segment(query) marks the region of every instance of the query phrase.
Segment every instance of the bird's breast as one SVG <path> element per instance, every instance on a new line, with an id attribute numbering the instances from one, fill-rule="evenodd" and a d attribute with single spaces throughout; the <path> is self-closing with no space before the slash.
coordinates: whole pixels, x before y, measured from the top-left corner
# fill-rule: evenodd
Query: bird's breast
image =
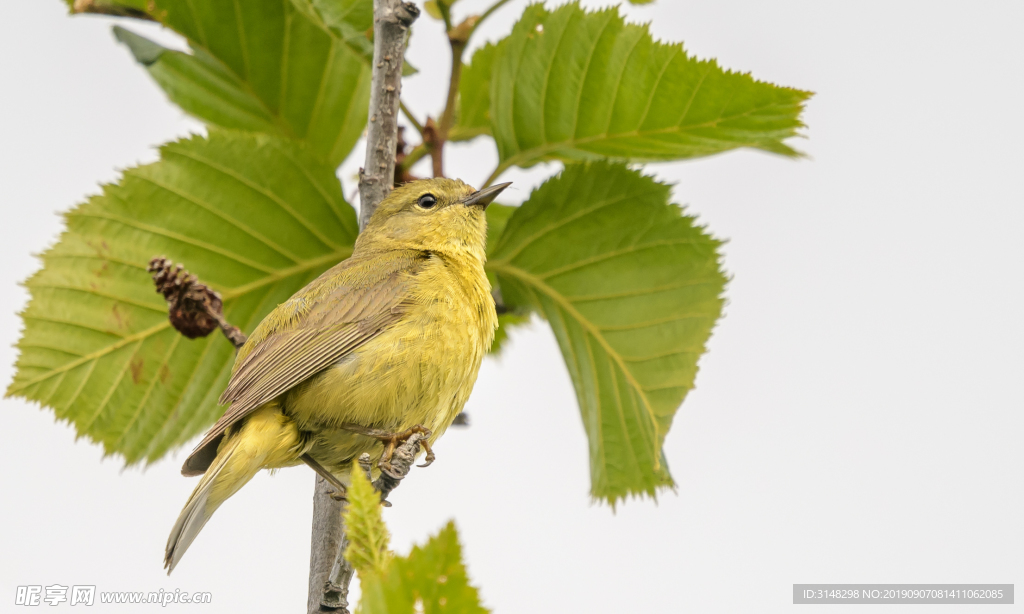
<path id="1" fill-rule="evenodd" d="M 468 276 L 441 264 L 417 274 L 411 306 L 406 316 L 339 362 L 294 389 L 285 400 L 286 411 L 295 418 L 303 430 L 322 432 L 349 423 L 395 431 L 422 424 L 433 432 L 433 439 L 442 434 L 463 407 L 473 387 L 482 359 L 492 342 L 496 321 L 489 285 L 481 267 Z M 332 445 L 338 457 L 355 453 L 353 439 L 347 432 L 338 432 Z"/>

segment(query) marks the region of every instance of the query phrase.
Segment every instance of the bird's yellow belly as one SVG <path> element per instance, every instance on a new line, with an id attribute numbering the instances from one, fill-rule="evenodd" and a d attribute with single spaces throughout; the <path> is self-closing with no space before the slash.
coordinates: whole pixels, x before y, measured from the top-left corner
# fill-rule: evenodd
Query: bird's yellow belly
<path id="1" fill-rule="evenodd" d="M 284 400 L 284 411 L 313 439 L 309 453 L 333 472 L 344 473 L 353 459 L 365 452 L 378 459 L 383 448 L 376 440 L 339 428 L 341 424 L 349 423 L 396 432 L 421 424 L 431 431 L 431 442 L 444 432 L 464 406 L 477 376 L 480 364 L 490 342 L 490 331 L 468 325 L 469 319 L 451 311 L 449 304 L 422 308 L 420 315 L 386 331 L 342 361 L 289 392 Z"/>

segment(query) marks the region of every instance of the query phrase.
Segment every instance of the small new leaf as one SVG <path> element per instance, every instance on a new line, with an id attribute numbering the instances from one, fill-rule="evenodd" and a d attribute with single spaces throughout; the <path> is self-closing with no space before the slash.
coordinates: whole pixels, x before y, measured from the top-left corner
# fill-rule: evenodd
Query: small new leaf
<path id="1" fill-rule="evenodd" d="M 358 463 L 354 461 L 351 472 L 351 484 L 347 492 L 348 505 L 343 513 L 349 545 L 344 555 L 361 577 L 367 574 L 385 575 L 392 557 L 388 549 L 390 536 L 382 518 L 380 494 L 376 491 Z"/>
<path id="2" fill-rule="evenodd" d="M 592 495 L 613 504 L 629 495 L 655 495 L 658 489 L 673 485 L 662 452 L 662 443 L 678 407 L 694 384 L 698 360 L 721 312 L 725 278 L 719 266 L 718 244 L 670 201 L 670 187 L 617 164 L 595 163 L 586 165 L 572 165 L 537 189 L 511 216 L 486 266 L 497 276 L 505 304 L 515 308 L 527 307 L 541 313 L 553 328 L 574 385 L 590 447 Z"/>
<path id="3" fill-rule="evenodd" d="M 437 0 L 427 0 L 424 4 L 424 8 L 429 16 L 434 19 L 439 21 L 443 19 L 443 15 L 439 6 Z"/>
<path id="4" fill-rule="evenodd" d="M 445 614 L 486 614 L 490 611 L 482 606 L 477 589 L 471 585 L 463 562 L 457 531 L 453 523 L 449 522 L 439 533 L 422 546 L 416 546 L 407 557 L 397 557 L 393 559 L 386 575 L 369 573 L 360 575 L 362 598 L 357 610 L 357 614 Z"/>

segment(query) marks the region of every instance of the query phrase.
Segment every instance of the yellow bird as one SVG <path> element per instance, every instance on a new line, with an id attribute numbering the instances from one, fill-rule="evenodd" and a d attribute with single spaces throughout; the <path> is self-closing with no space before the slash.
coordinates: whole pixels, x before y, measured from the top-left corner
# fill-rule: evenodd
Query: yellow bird
<path id="1" fill-rule="evenodd" d="M 443 434 L 466 403 L 498 323 L 485 269 L 486 207 L 509 183 L 478 191 L 459 180 L 439 178 L 413 182 L 397 188 L 381 203 L 356 242 L 352 256 L 324 273 L 270 313 L 257 327 L 237 355 L 229 384 L 220 399 L 229 408 L 187 459 L 181 472 L 186 476 L 204 474 L 171 531 L 165 551 L 165 566 L 170 573 L 216 509 L 261 470 L 308 464 L 343 492 L 352 460 L 366 452 L 379 460 L 384 451 L 379 439 L 352 431 L 352 426 L 409 436 L 408 430 L 426 429 L 431 443 Z"/>

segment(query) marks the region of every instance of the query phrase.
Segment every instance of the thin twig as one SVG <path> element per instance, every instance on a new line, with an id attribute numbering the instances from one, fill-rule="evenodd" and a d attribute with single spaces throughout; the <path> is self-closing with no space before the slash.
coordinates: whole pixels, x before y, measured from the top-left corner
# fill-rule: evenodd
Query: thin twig
<path id="1" fill-rule="evenodd" d="M 414 165 L 425 156 L 429 155 L 429 148 L 426 144 L 422 143 L 416 146 L 407 154 L 403 158 L 399 165 L 402 172 L 408 171 Z"/>
<path id="2" fill-rule="evenodd" d="M 411 123 L 418 133 L 422 135 L 423 129 L 423 125 L 418 121 L 414 115 L 408 108 L 403 101 L 400 100 L 400 108 L 407 120 Z"/>
<path id="3" fill-rule="evenodd" d="M 436 3 L 439 14 L 441 14 L 446 30 L 450 30 L 452 26 L 450 8 L 447 2 L 439 1 Z"/>
<path id="4" fill-rule="evenodd" d="M 430 155 L 432 163 L 432 173 L 433 177 L 443 177 L 443 150 L 445 141 L 441 136 L 438 125 L 432 117 L 428 117 L 424 127 L 423 136 L 423 145 L 425 145 Z"/>
<path id="5" fill-rule="evenodd" d="M 98 14 L 112 16 L 133 18 L 142 20 L 157 21 L 154 17 L 145 11 L 112 3 L 103 2 L 102 0 L 75 0 L 71 8 L 72 14 Z"/>
<path id="6" fill-rule="evenodd" d="M 455 27 L 449 27 L 447 33 L 451 50 L 451 66 L 447 97 L 445 107 L 436 126 L 432 126 L 429 119 L 426 128 L 433 128 L 433 133 L 424 132 L 424 143 L 428 144 L 433 163 L 433 170 L 435 178 L 444 176 L 444 167 L 443 163 L 444 147 L 448 140 L 451 129 L 454 123 L 463 63 L 463 57 L 469 38 L 479 20 L 477 16 L 470 16 Z"/>

